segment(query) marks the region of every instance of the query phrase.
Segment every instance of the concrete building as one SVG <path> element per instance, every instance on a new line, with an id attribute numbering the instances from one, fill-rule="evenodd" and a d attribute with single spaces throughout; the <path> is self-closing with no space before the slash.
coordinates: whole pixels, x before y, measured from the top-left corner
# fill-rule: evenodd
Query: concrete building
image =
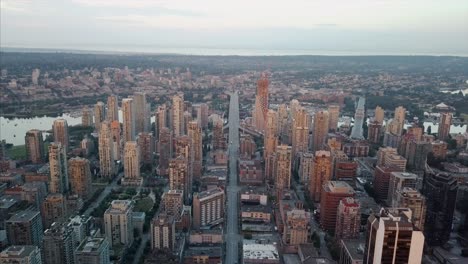
<path id="1" fill-rule="evenodd" d="M 68 216 L 67 204 L 66 197 L 61 194 L 49 194 L 42 203 L 41 208 L 42 223 L 45 228 L 49 228 L 54 222 L 60 222 L 65 220 Z"/>
<path id="2" fill-rule="evenodd" d="M 367 136 L 368 141 L 375 144 L 379 144 L 381 142 L 382 126 L 381 124 L 376 121 L 374 121 L 370 123 L 368 127 L 368 138 Z"/>
<path id="3" fill-rule="evenodd" d="M 286 212 L 286 219 L 284 229 L 282 236 L 283 243 L 296 249 L 300 244 L 304 244 L 310 241 L 311 229 L 311 217 L 310 212 L 306 212 L 305 210 L 301 209 L 293 209 Z"/>
<path id="4" fill-rule="evenodd" d="M 447 149 L 448 145 L 446 142 L 440 141 L 435 141 L 431 143 L 431 145 L 432 153 L 434 158 L 442 160 L 445 160 L 447 155 Z"/>
<path id="5" fill-rule="evenodd" d="M 262 169 L 261 160 L 255 159 L 257 160 L 245 159 L 239 159 L 238 162 L 238 166 L 239 182 L 240 184 L 251 185 L 262 185 L 264 181 L 264 174 Z"/>
<path id="6" fill-rule="evenodd" d="M 81 125 L 84 127 L 92 127 L 94 122 L 93 121 L 93 114 L 91 109 L 90 109 L 86 106 L 84 106 L 82 110 L 82 120 Z"/>
<path id="7" fill-rule="evenodd" d="M 227 148 L 226 139 L 224 135 L 223 128 L 223 120 L 220 116 L 216 115 L 213 115 L 212 118 L 213 129 L 212 148 L 214 150 L 224 150 Z"/>
<path id="8" fill-rule="evenodd" d="M 441 113 L 440 118 L 440 120 L 438 128 L 438 139 L 440 140 L 445 141 L 449 138 L 450 132 L 450 128 L 452 124 L 452 113 L 446 112 L 445 113 Z"/>
<path id="9" fill-rule="evenodd" d="M 184 129 L 184 95 L 182 94 L 178 94 L 173 96 L 172 101 L 172 123 L 171 125 L 174 138 L 175 137 L 183 135 Z"/>
<path id="10" fill-rule="evenodd" d="M 51 225 L 51 227 L 44 232 L 42 250 L 44 258 L 44 264 L 75 264 L 75 258 L 74 254 L 75 244 L 75 240 L 74 236 L 73 229 L 67 224 L 56 222 Z"/>
<path id="11" fill-rule="evenodd" d="M 337 209 L 342 199 L 350 197 L 354 197 L 354 189 L 348 184 L 344 182 L 340 181 L 330 181 L 322 183 L 323 184 L 320 202 L 320 223 L 323 229 L 334 234 L 337 221 Z"/>
<path id="12" fill-rule="evenodd" d="M 65 151 L 65 153 L 67 153 L 69 148 L 69 143 L 68 126 L 67 121 L 64 119 L 58 119 L 54 121 L 53 126 L 54 143 L 59 143 L 64 147 Z"/>
<path id="13" fill-rule="evenodd" d="M 394 117 L 393 119 L 394 125 L 390 132 L 393 134 L 401 136 L 403 131 L 404 125 L 405 124 L 406 110 L 404 107 L 400 106 L 395 109 Z"/>
<path id="14" fill-rule="evenodd" d="M 140 180 L 141 179 L 140 172 L 140 151 L 137 142 L 133 141 L 128 141 L 125 143 L 124 154 L 124 177 L 130 179 Z"/>
<path id="15" fill-rule="evenodd" d="M 359 140 L 364 139 L 363 132 L 363 127 L 365 115 L 365 99 L 362 97 L 360 97 L 356 108 L 354 119 L 354 125 L 352 129 L 351 136 L 349 136 L 353 139 L 357 139 Z"/>
<path id="16" fill-rule="evenodd" d="M 447 173 L 442 173 L 426 172 L 424 176 L 423 193 L 427 199 L 426 201 L 427 207 L 424 228 L 424 232 L 427 239 L 427 243 L 431 246 L 441 246 L 445 244 L 449 241 L 452 229 L 453 219 L 455 209 L 458 187 L 456 179 Z"/>
<path id="17" fill-rule="evenodd" d="M 189 193 L 191 193 L 193 189 L 189 188 L 191 185 L 189 182 L 189 168 L 187 159 L 182 156 L 170 160 L 169 165 L 169 186 L 170 190 L 182 190 L 184 195 L 184 201 L 188 201 L 189 197 Z"/>
<path id="18" fill-rule="evenodd" d="M 375 121 L 382 125 L 383 124 L 385 112 L 384 109 L 379 106 L 377 106 L 375 110 L 374 118 L 374 122 Z"/>
<path id="19" fill-rule="evenodd" d="M 328 125 L 329 131 L 335 132 L 337 130 L 340 113 L 340 106 L 335 104 L 333 104 L 328 106 L 329 119 L 329 123 Z"/>
<path id="20" fill-rule="evenodd" d="M 101 128 L 99 132 L 99 137 L 98 141 L 99 147 L 99 157 L 100 173 L 101 177 L 108 178 L 108 179 L 112 178 L 115 173 L 115 169 L 114 154 L 115 151 L 114 146 L 111 128 L 110 124 L 106 121 L 101 123 Z"/>
<path id="21" fill-rule="evenodd" d="M 41 131 L 36 129 L 32 129 L 27 132 L 25 138 L 25 142 L 27 158 L 30 161 L 35 164 L 42 163 L 45 161 L 45 156 L 44 147 L 43 136 Z"/>
<path id="22" fill-rule="evenodd" d="M 193 224 L 194 228 L 199 229 L 202 227 L 217 224 L 224 220 L 225 207 L 225 194 L 223 189 L 219 188 L 209 190 L 194 194 L 193 205 Z"/>
<path id="23" fill-rule="evenodd" d="M 92 192 L 92 177 L 90 169 L 90 165 L 89 160 L 84 158 L 76 157 L 70 159 L 68 163 L 69 172 L 71 189 L 71 193 L 78 195 L 84 199 L 88 198 Z"/>
<path id="24" fill-rule="evenodd" d="M 314 202 L 320 202 L 322 190 L 323 188 L 323 184 L 330 180 L 332 176 L 332 163 L 331 156 L 329 151 L 316 151 L 314 159 L 314 167 L 312 176 L 310 177 L 309 186 L 309 191 L 311 198 Z"/>
<path id="25" fill-rule="evenodd" d="M 140 159 L 142 164 L 150 167 L 151 168 L 154 162 L 154 153 L 155 145 L 154 138 L 152 133 L 142 132 L 140 133 L 139 133 L 137 138 L 137 142 L 140 152 Z"/>
<path id="26" fill-rule="evenodd" d="M 106 238 L 96 237 L 88 237 L 83 240 L 76 250 L 75 255 L 75 264 L 110 264 L 109 243 Z"/>
<path id="27" fill-rule="evenodd" d="M 136 92 L 133 96 L 134 103 L 135 117 L 135 134 L 137 135 L 140 133 L 145 133 L 149 132 L 150 128 L 150 118 L 149 107 L 147 103 L 146 96 L 147 95 L 143 92 Z"/>
<path id="28" fill-rule="evenodd" d="M 168 118 L 167 113 L 168 115 L 168 110 L 165 104 L 161 104 L 163 105 L 158 106 L 157 111 L 156 109 L 155 120 L 156 136 L 159 141 L 159 136 L 163 128 L 168 128 Z"/>
<path id="29" fill-rule="evenodd" d="M 95 127 L 96 131 L 99 131 L 101 127 L 101 123 L 105 120 L 106 116 L 105 111 L 105 105 L 103 102 L 99 101 L 95 104 L 94 109 L 94 119 Z"/>
<path id="30" fill-rule="evenodd" d="M 274 166 L 274 161 L 273 156 L 275 152 L 278 145 L 278 113 L 273 110 L 269 110 L 267 114 L 266 127 L 264 139 L 264 148 L 265 170 L 265 178 L 272 181 Z"/>
<path id="31" fill-rule="evenodd" d="M 254 156 L 256 151 L 257 151 L 257 147 L 255 142 L 253 138 L 250 135 L 246 134 L 242 134 L 240 135 L 240 139 L 239 156 L 240 156 L 244 158 L 249 158 L 249 159 Z M 265 152 L 264 155 L 265 156 L 266 156 Z"/>
<path id="32" fill-rule="evenodd" d="M 314 169 L 314 157 L 313 153 L 308 152 L 306 153 L 302 153 L 300 163 L 299 174 L 300 182 L 304 184 L 308 184 L 310 180 L 313 175 Z"/>
<path id="33" fill-rule="evenodd" d="M 276 147 L 275 159 L 275 163 L 274 161 L 275 166 L 274 171 L 275 187 L 277 191 L 281 191 L 281 190 L 290 188 L 291 180 L 291 173 L 292 151 L 292 147 L 285 145 L 280 145 Z"/>
<path id="34" fill-rule="evenodd" d="M 161 200 L 161 207 L 162 205 L 161 211 L 162 211 L 169 216 L 175 217 L 173 218 L 177 220 L 179 219 L 183 208 L 183 190 L 169 190 L 163 194 Z"/>
<path id="35" fill-rule="evenodd" d="M 361 221 L 361 213 L 359 201 L 351 197 L 348 197 L 343 199 L 339 202 L 336 220 L 335 234 L 335 238 L 340 239 L 347 239 L 356 238 L 359 236 Z"/>
<path id="36" fill-rule="evenodd" d="M 118 120 L 115 120 L 110 123 L 111 131 L 112 143 L 113 147 L 112 148 L 114 162 L 121 159 L 122 146 L 121 133 L 121 129 L 120 124 Z M 102 130 L 102 126 L 101 124 L 101 128 Z"/>
<path id="37" fill-rule="evenodd" d="M 157 171 L 158 175 L 159 175 L 163 176 L 168 175 L 169 161 L 172 156 L 172 139 L 171 132 L 167 127 L 163 127 L 159 132 L 158 150 L 159 154 L 159 161 Z"/>
<path id="38" fill-rule="evenodd" d="M 5 224 L 5 228 L 7 235 L 8 240 L 10 244 L 15 245 L 34 245 L 40 247 L 42 243 L 43 233 L 43 227 L 40 212 L 35 210 L 24 210 L 17 213 L 13 215 L 7 220 Z"/>
<path id="39" fill-rule="evenodd" d="M 391 172 L 390 175 L 388 192 L 387 197 L 387 203 L 388 205 L 392 205 L 394 200 L 396 199 L 397 191 L 401 190 L 405 187 L 414 188 L 416 188 L 418 177 L 416 174 L 404 172 Z"/>
<path id="40" fill-rule="evenodd" d="M 111 248 L 114 246 L 123 246 L 130 247 L 133 242 L 133 223 L 132 219 L 133 211 L 133 201 L 129 200 L 114 200 L 104 214 L 104 219 L 105 235 L 109 243 Z"/>
<path id="41" fill-rule="evenodd" d="M 329 126 L 329 113 L 326 111 L 319 111 L 315 113 L 314 118 L 313 132 L 312 137 L 313 137 L 312 144 L 312 152 L 321 151 L 319 150 L 324 150 L 329 129 L 328 124 Z"/>
<path id="42" fill-rule="evenodd" d="M 247 243 L 244 241 L 242 248 L 243 255 L 242 259 L 244 264 L 279 264 L 280 262 L 279 254 L 276 245 L 272 244 L 267 244 Z"/>
<path id="43" fill-rule="evenodd" d="M 386 202 L 386 201 L 388 197 L 390 181 L 390 176 L 392 172 L 402 172 L 401 168 L 389 166 L 379 165 L 377 165 L 374 171 L 374 188 L 376 196 L 375 199 L 380 202 Z"/>
<path id="44" fill-rule="evenodd" d="M 295 111 L 295 116 L 292 122 L 292 159 L 294 160 L 298 157 L 299 153 L 308 152 L 309 138 L 309 115 L 305 109 L 301 107 Z M 328 119 L 327 121 L 327 127 L 328 125 Z"/>
<path id="45" fill-rule="evenodd" d="M 343 239 L 341 240 L 340 241 L 340 257 L 338 263 L 339 264 L 361 264 L 363 263 L 363 259 L 365 246 L 365 241 L 358 239 Z"/>
<path id="46" fill-rule="evenodd" d="M 49 193 L 58 193 L 63 194 L 68 192 L 69 188 L 69 184 L 68 167 L 66 150 L 61 143 L 51 143 L 49 146 L 49 166 L 50 170 Z"/>
<path id="47" fill-rule="evenodd" d="M 209 108 L 207 104 L 205 103 L 199 103 L 201 104 L 196 104 L 195 103 L 194 108 L 196 112 L 196 117 L 199 124 L 202 129 L 203 129 L 207 128 L 208 124 L 208 114 Z"/>
<path id="48" fill-rule="evenodd" d="M 118 99 L 116 95 L 109 95 L 107 99 L 107 103 L 106 120 L 110 122 L 111 123 L 114 121 L 119 121 L 118 110 Z"/>
<path id="49" fill-rule="evenodd" d="M 122 100 L 122 104 L 123 124 L 123 141 L 125 142 L 130 141 L 134 141 L 135 139 L 136 134 L 135 121 L 135 111 L 134 100 L 131 98 L 126 98 Z"/>
<path id="50" fill-rule="evenodd" d="M 174 218 L 163 213 L 159 213 L 151 222 L 151 248 L 154 250 L 160 250 L 165 249 L 174 250 L 175 246 L 176 233 L 175 228 L 175 223 Z"/>
<path id="51" fill-rule="evenodd" d="M 42 262 L 41 252 L 40 248 L 36 246 L 26 245 L 15 245 L 7 248 L 0 253 L 0 263 L 7 264 L 41 264 L 45 262 Z"/>
<path id="52" fill-rule="evenodd" d="M 412 215 L 411 220 L 416 228 L 421 231 L 424 231 L 424 226 L 426 214 L 426 199 L 420 192 L 413 188 L 409 187 L 404 187 L 398 190 L 394 196 L 392 207 L 399 208 L 407 208 L 411 209 Z"/>
<path id="53" fill-rule="evenodd" d="M 412 224 L 410 218 L 411 211 L 407 209 L 382 208 L 379 214 L 372 214 L 369 218 L 366 239 L 366 245 L 364 253 L 364 264 L 375 264 L 379 263 L 384 264 L 399 263 L 418 264 L 422 262 L 423 249 L 424 245 L 424 236 L 422 232 L 415 229 Z"/>
<path id="54" fill-rule="evenodd" d="M 191 121 L 188 125 L 188 136 L 191 140 L 192 162 L 192 175 L 193 179 L 198 179 L 202 176 L 203 164 L 203 157 L 202 140 L 203 136 L 201 127 L 197 121 Z"/>
<path id="55" fill-rule="evenodd" d="M 254 127 L 259 131 L 264 132 L 266 127 L 267 115 L 269 106 L 268 95 L 268 88 L 269 82 L 266 74 L 264 73 L 261 77 L 257 82 L 257 91 L 256 93 L 254 109 L 252 114 Z"/>
<path id="56" fill-rule="evenodd" d="M 415 171 L 422 171 L 426 168 L 427 162 L 427 157 L 429 152 L 431 152 L 431 144 L 427 142 L 421 141 L 410 141 L 407 148 L 405 157 L 407 160 L 407 164 L 409 168 Z"/>

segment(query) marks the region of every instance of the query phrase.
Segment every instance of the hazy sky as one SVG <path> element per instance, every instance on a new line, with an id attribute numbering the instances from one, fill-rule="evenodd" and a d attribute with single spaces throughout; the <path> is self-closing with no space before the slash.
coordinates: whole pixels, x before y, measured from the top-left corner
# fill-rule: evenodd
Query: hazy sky
<path id="1" fill-rule="evenodd" d="M 57 48 L 105 50 L 143 50 L 156 51 L 160 48 L 193 48 L 276 49 L 350 52 L 393 54 L 453 54 L 468 55 L 468 0 L 280 0 L 140 0 L 1 0 L 1 24 L 0 43 L 2 47 Z"/>

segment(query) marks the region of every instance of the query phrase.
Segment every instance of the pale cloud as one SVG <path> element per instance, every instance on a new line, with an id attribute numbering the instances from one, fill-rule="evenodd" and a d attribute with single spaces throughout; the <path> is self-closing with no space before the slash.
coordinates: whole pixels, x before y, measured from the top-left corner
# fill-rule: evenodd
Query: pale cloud
<path id="1" fill-rule="evenodd" d="M 2 12 L 15 12 L 26 13 L 31 11 L 30 8 L 32 1 L 30 0 L 1 0 L 0 3 L 0 8 Z"/>

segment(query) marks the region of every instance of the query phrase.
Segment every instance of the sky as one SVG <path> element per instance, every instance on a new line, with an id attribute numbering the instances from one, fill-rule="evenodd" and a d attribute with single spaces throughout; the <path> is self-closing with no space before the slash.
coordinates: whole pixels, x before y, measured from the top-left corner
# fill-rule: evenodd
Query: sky
<path id="1" fill-rule="evenodd" d="M 259 50 L 283 50 L 322 54 L 332 53 L 351 54 L 401 54 L 468 55 L 468 0 L 277 0 L 70 0 L 1 0 L 0 27 L 0 46 L 5 47 L 124 51 L 148 51 L 155 52 L 167 50 L 175 51 L 208 50 Z"/>

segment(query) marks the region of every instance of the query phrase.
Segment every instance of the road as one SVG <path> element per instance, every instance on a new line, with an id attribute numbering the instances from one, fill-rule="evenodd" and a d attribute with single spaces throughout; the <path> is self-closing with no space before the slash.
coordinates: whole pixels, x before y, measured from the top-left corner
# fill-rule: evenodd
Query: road
<path id="1" fill-rule="evenodd" d="M 227 200 L 226 204 L 227 206 L 226 210 L 227 216 L 227 227 L 225 240 L 226 242 L 226 258 L 224 263 L 229 264 L 234 264 L 239 263 L 239 250 L 238 246 L 241 239 L 239 232 L 239 219 L 238 196 L 239 190 L 238 181 L 237 164 L 239 148 L 239 100 L 237 92 L 232 93 L 230 98 L 229 123 L 229 146 L 228 150 L 229 158 L 229 182 L 227 188 Z"/>
<path id="2" fill-rule="evenodd" d="M 147 242 L 149 241 L 150 237 L 150 232 L 149 232 L 142 234 L 142 240 L 139 247 L 136 252 L 135 255 L 134 259 L 132 263 L 134 264 L 138 264 L 139 263 L 142 256 Z"/>
<path id="3" fill-rule="evenodd" d="M 123 176 L 123 172 L 122 172 L 116 177 L 114 179 L 110 184 L 106 186 L 97 199 L 91 203 L 84 213 L 85 216 L 87 217 L 92 213 L 95 208 L 99 206 L 102 201 L 106 198 L 115 187 L 117 187 L 117 183 Z"/>

